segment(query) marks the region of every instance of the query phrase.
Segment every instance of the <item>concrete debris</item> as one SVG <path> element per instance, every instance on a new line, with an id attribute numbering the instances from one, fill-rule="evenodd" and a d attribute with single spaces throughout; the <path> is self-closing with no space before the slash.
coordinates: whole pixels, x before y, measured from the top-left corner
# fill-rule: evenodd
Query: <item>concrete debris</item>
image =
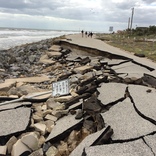
<path id="1" fill-rule="evenodd" d="M 144 137 L 144 140 L 147 145 L 147 147 L 148 145 L 150 149 L 151 147 L 151 150 L 155 156 L 156 152 L 156 147 L 155 149 L 156 145 L 156 134 L 153 135 L 148 135 Z"/>
<path id="2" fill-rule="evenodd" d="M 77 73 L 84 74 L 89 71 L 94 67 L 90 66 L 80 66 L 82 67 L 78 67 L 74 69 L 74 72 Z"/>
<path id="3" fill-rule="evenodd" d="M 33 152 L 28 156 L 43 156 L 43 151 L 41 147 L 40 149 Z"/>
<path id="4" fill-rule="evenodd" d="M 155 147 L 156 119 L 155 111 L 156 91 L 156 69 L 154 65 L 148 64 L 129 56 L 120 51 L 115 51 L 105 50 L 106 46 L 97 47 L 104 44 L 104 43 L 93 38 L 91 39 L 78 40 L 75 35 L 71 35 L 69 40 L 58 39 L 48 39 L 35 43 L 19 46 L 0 52 L 0 133 L 0 155 L 15 156 L 23 155 L 38 156 L 70 156 L 93 155 L 97 156 L 106 155 L 156 155 Z M 52 83 L 68 79 L 70 85 L 68 95 L 59 96 L 59 92 L 65 89 L 64 83 L 56 89 L 58 93 L 56 97 L 52 97 Z M 86 41 L 91 42 L 88 46 Z"/>
<path id="5" fill-rule="evenodd" d="M 99 96 L 98 94 L 98 99 L 100 100 L 103 105 L 107 105 L 111 103 L 119 100 L 125 97 L 125 93 L 126 91 L 127 85 L 120 83 L 102 83 L 102 85 L 98 88 Z"/>
<path id="6" fill-rule="evenodd" d="M 33 83 L 40 83 L 51 80 L 46 76 L 42 75 L 44 76 L 38 77 L 34 77 L 20 78 L 12 79 L 8 79 L 4 82 L 11 82 L 9 83 L 13 82 L 11 83 L 16 82 L 20 82 Z"/>
<path id="7" fill-rule="evenodd" d="M 138 112 L 139 112 L 141 116 L 147 119 L 147 117 L 149 121 L 152 120 L 155 125 L 156 123 L 156 119 L 155 108 L 156 106 L 154 101 L 156 101 L 156 89 L 144 86 L 133 85 L 129 85 L 128 88 L 130 95 Z M 139 92 L 139 97 L 138 95 Z M 141 99 L 140 97 L 141 95 Z"/>
<path id="8" fill-rule="evenodd" d="M 36 132 L 32 132 L 30 133 L 25 135 L 21 138 L 21 142 L 31 149 L 33 151 L 37 150 L 38 148 L 39 150 L 39 140 L 37 134 L 34 133 Z"/>
<path id="9" fill-rule="evenodd" d="M 47 50 L 52 51 L 57 51 L 57 52 L 61 51 L 62 47 L 61 49 L 61 46 L 57 45 L 53 45 Z"/>
<path id="10" fill-rule="evenodd" d="M 0 155 L 6 155 L 7 147 L 8 146 L 0 146 Z"/>
<path id="11" fill-rule="evenodd" d="M 59 152 L 57 148 L 55 146 L 51 146 L 46 153 L 46 156 L 59 156 Z"/>
<path id="12" fill-rule="evenodd" d="M 0 136 L 5 136 L 16 133 L 23 131 L 25 131 L 28 125 L 29 125 L 31 114 L 31 109 L 29 108 L 18 108 L 16 109 L 8 110 L 0 112 L 0 120 L 1 118 L 0 123 L 1 127 L 0 132 Z"/>
<path id="13" fill-rule="evenodd" d="M 116 73 L 145 73 L 150 71 L 148 69 L 143 67 L 131 62 L 126 62 L 128 63 L 124 63 L 120 65 L 114 66 L 113 65 L 112 69 L 115 70 Z"/>
<path id="14" fill-rule="evenodd" d="M 70 129 L 73 130 L 74 126 L 76 129 L 76 125 L 78 127 L 81 122 L 82 124 L 82 120 L 75 120 L 75 116 L 71 115 L 67 115 L 69 116 L 66 116 L 57 121 L 56 123 L 57 127 L 56 125 L 52 130 L 50 134 L 46 140 L 47 141 L 52 141 L 50 140 L 54 141 L 52 140 L 63 139 L 63 134 L 61 138 L 60 139 L 60 135 L 63 133 L 67 133 Z"/>
<path id="15" fill-rule="evenodd" d="M 143 80 L 144 84 L 152 87 L 156 87 L 156 79 L 155 74 L 156 76 L 156 71 L 155 71 L 148 73 L 144 73 Z"/>
<path id="16" fill-rule="evenodd" d="M 35 131 L 38 131 L 42 134 L 44 135 L 46 132 L 46 125 L 42 123 L 37 123 L 33 125 L 35 126 L 33 127 L 37 130 Z"/>
<path id="17" fill-rule="evenodd" d="M 85 154 L 89 156 L 100 156 L 104 154 L 108 156 L 133 156 L 131 155 L 136 156 L 140 155 L 143 156 L 153 156 L 153 153 L 152 153 L 150 148 L 146 145 L 142 139 L 139 139 L 139 140 L 123 143 L 111 144 L 107 145 L 93 146 L 85 148 Z"/>
<path id="18" fill-rule="evenodd" d="M 31 152 L 31 151 L 26 145 L 22 143 L 21 139 L 19 139 L 13 146 L 11 154 L 13 156 L 18 156 L 24 153 L 30 154 Z"/>
<path id="19" fill-rule="evenodd" d="M 0 91 L 4 91 L 5 92 L 9 91 L 9 89 L 13 87 L 14 85 L 15 87 L 16 82 L 15 81 L 13 82 L 8 82 L 0 83 Z"/>
<path id="20" fill-rule="evenodd" d="M 110 108 L 110 110 L 104 113 L 102 113 L 102 115 L 106 124 L 111 125 L 112 129 L 113 129 L 114 133 L 112 137 L 113 140 L 131 140 L 133 139 L 142 137 L 155 131 L 156 131 L 156 126 L 140 116 L 136 111 L 131 102 L 129 98 L 128 98 L 121 102 Z"/>
<path id="21" fill-rule="evenodd" d="M 91 134 L 84 139 L 81 143 L 82 144 L 79 144 L 76 148 L 70 155 L 71 156 L 81 156 L 83 152 L 84 148 L 91 146 L 97 139 L 99 136 L 100 138 L 100 136 L 105 130 L 105 128 L 103 129 L 102 130 L 95 133 Z"/>
<path id="22" fill-rule="evenodd" d="M 12 136 L 6 144 L 7 148 L 7 153 L 10 154 L 11 154 L 12 149 L 13 145 L 17 142 L 17 138 L 14 136 Z"/>
<path id="23" fill-rule="evenodd" d="M 18 103 L 14 103 L 5 105 L 0 105 L 0 111 L 9 110 L 9 109 L 13 109 L 23 106 L 29 107 L 33 104 L 30 102 L 16 102 Z"/>

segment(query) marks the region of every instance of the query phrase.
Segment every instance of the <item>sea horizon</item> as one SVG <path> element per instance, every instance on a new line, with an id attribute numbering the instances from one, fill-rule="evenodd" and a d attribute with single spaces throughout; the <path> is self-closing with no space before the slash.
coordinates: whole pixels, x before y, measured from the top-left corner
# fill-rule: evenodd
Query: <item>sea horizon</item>
<path id="1" fill-rule="evenodd" d="M 41 30 L 46 31 L 63 31 L 74 32 L 78 32 L 82 30 L 71 30 L 67 29 L 69 30 L 65 29 L 51 29 L 37 28 L 31 28 L 17 27 L 1 27 L 0 25 L 0 29 L 5 29 L 18 30 L 36 30 L 43 31 Z"/>
<path id="2" fill-rule="evenodd" d="M 17 46 L 24 45 L 22 44 L 37 42 L 42 40 L 47 39 L 58 37 L 60 36 L 72 34 L 79 33 L 78 31 L 60 30 L 38 29 L 21 28 L 7 27 L 0 27 L 0 50 L 6 50 L 14 47 Z"/>

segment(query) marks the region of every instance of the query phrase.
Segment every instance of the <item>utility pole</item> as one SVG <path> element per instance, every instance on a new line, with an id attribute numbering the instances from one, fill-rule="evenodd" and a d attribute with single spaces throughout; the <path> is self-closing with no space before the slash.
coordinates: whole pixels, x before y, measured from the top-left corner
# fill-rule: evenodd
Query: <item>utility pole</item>
<path id="1" fill-rule="evenodd" d="M 130 18 L 129 16 L 128 23 L 128 32 L 130 28 Z"/>
<path id="2" fill-rule="evenodd" d="M 131 32 L 132 34 L 132 28 L 133 20 L 134 10 L 134 6 L 132 9 L 131 22 L 131 27 L 130 25 Z"/>

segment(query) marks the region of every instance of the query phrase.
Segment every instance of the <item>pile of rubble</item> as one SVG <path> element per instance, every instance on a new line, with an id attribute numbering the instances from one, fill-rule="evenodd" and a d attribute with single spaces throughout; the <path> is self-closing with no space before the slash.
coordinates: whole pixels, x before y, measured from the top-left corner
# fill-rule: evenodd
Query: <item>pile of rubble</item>
<path id="1" fill-rule="evenodd" d="M 126 150 L 133 154 L 143 153 L 146 155 L 156 154 L 153 148 L 155 143 L 154 139 L 156 131 L 156 117 L 154 111 L 154 103 L 156 96 L 155 86 L 143 75 L 153 70 L 137 64 L 130 59 L 115 58 L 113 55 L 110 59 L 104 56 L 99 56 L 74 49 L 64 46 L 62 41 L 60 46 L 59 40 L 52 39 L 21 46 L 4 51 L 0 53 L 0 76 L 1 80 L 0 87 L 0 126 L 0 155 L 23 156 L 27 155 L 34 156 L 55 156 L 102 155 L 102 151 L 105 151 L 106 155 L 119 155 Z M 68 95 L 58 96 L 52 96 L 52 83 L 61 81 L 69 79 L 70 86 Z M 140 95 L 142 98 L 140 101 Z"/>

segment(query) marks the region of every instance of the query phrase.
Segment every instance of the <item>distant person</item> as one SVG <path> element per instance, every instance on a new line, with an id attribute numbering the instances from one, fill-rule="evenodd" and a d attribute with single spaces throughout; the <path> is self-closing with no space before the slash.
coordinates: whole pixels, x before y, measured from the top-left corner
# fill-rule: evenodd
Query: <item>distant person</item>
<path id="1" fill-rule="evenodd" d="M 90 35 L 92 39 L 93 34 L 92 31 L 90 34 Z"/>
<path id="2" fill-rule="evenodd" d="M 87 38 L 87 34 L 88 34 L 86 30 L 85 35 Z"/>
<path id="3" fill-rule="evenodd" d="M 84 33 L 83 29 L 81 32 L 83 38 Z"/>

